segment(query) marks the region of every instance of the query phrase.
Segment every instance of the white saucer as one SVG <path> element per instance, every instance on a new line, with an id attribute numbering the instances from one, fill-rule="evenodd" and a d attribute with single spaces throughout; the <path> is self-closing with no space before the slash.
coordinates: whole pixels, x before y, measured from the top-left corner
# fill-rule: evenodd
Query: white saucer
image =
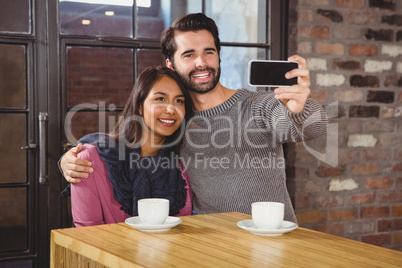
<path id="1" fill-rule="evenodd" d="M 182 222 L 183 221 L 179 218 L 175 217 L 171 217 L 169 216 L 166 221 L 166 222 L 160 225 L 146 225 L 142 223 L 138 216 L 126 218 L 125 223 L 131 226 L 140 231 L 145 232 L 161 232 L 166 231 L 176 226 Z"/>
<path id="2" fill-rule="evenodd" d="M 278 229 L 258 229 L 252 220 L 244 220 L 238 222 L 237 225 L 241 228 L 250 232 L 253 234 L 263 236 L 278 236 L 285 233 L 289 232 L 297 228 L 299 226 L 298 225 L 292 222 L 287 221 L 283 221 L 281 225 Z"/>

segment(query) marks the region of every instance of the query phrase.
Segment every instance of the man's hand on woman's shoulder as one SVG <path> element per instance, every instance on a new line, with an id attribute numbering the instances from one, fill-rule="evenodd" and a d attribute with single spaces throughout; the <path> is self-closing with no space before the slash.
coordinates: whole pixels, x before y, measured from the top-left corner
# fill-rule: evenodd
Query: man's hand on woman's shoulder
<path id="1" fill-rule="evenodd" d="M 78 153 L 82 150 L 83 146 L 80 142 L 76 147 L 71 148 L 68 152 L 64 154 L 60 160 L 60 167 L 66 180 L 70 183 L 80 183 L 82 178 L 87 178 L 89 173 L 93 173 L 93 168 L 91 167 L 92 163 L 86 160 L 80 159 L 77 157 Z"/>

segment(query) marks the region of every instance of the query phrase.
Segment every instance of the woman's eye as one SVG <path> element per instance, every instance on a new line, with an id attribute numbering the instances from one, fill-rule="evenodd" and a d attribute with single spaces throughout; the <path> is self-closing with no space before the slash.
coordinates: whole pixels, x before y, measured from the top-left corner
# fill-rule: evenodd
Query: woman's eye
<path id="1" fill-rule="evenodd" d="M 185 101 L 182 99 L 177 99 L 176 101 L 177 103 L 184 104 Z"/>
<path id="2" fill-rule="evenodd" d="M 166 99 L 162 97 L 158 97 L 157 99 L 156 97 L 156 101 L 164 101 Z"/>

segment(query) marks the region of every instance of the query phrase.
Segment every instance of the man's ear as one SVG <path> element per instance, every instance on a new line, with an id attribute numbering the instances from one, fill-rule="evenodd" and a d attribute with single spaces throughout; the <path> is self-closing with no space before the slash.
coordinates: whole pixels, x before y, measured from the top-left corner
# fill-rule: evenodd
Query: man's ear
<path id="1" fill-rule="evenodd" d="M 166 66 L 170 69 L 174 71 L 173 66 L 171 61 L 172 60 L 166 59 Z"/>

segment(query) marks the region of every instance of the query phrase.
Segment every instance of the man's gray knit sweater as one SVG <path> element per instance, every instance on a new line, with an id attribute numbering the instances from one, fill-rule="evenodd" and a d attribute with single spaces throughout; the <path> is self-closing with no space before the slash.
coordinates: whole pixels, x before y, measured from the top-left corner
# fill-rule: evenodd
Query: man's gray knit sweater
<path id="1" fill-rule="evenodd" d="M 289 112 L 280 101 L 275 99 L 273 93 L 264 91 L 252 92 L 245 89 L 240 89 L 229 99 L 223 103 L 211 109 L 196 112 L 188 127 L 183 145 L 180 152 L 181 160 L 189 175 L 191 186 L 195 192 L 193 207 L 197 214 L 213 213 L 235 211 L 251 214 L 251 203 L 258 201 L 273 201 L 285 203 L 285 220 L 297 222 L 286 186 L 285 163 L 282 144 L 286 142 L 296 142 L 317 137 L 326 134 L 328 122 L 323 107 L 312 99 L 308 99 L 303 111 L 297 114 Z"/>

